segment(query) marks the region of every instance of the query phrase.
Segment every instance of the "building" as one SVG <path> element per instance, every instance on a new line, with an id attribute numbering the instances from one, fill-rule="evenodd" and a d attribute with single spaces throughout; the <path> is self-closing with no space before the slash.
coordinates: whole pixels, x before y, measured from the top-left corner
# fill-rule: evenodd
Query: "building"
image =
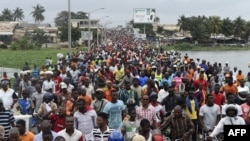
<path id="1" fill-rule="evenodd" d="M 0 41 L 1 41 L 6 44 L 10 44 L 12 40 L 12 38 L 16 28 L 17 28 L 18 24 L 18 22 L 8 22 L 4 21 L 3 23 L 1 20 L 0 25 Z"/>

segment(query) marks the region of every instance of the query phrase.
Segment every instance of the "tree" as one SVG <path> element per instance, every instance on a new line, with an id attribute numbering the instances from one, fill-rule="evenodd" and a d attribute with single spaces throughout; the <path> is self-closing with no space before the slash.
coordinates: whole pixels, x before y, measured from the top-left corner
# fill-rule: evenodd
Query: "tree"
<path id="1" fill-rule="evenodd" d="M 31 36 L 31 39 L 34 44 L 34 47 L 37 48 L 41 48 L 42 46 L 42 44 L 47 43 L 47 41 L 48 37 L 44 31 L 45 30 L 38 29 L 37 28 Z"/>
<path id="2" fill-rule="evenodd" d="M 61 41 L 68 41 L 68 26 L 63 26 L 59 28 L 60 33 L 59 36 Z M 72 26 L 71 31 L 71 33 L 72 41 L 80 40 L 78 39 L 81 37 L 81 33 L 79 29 L 80 28 L 73 28 Z"/>
<path id="3" fill-rule="evenodd" d="M 229 36 L 233 35 L 233 22 L 227 17 L 228 18 L 224 18 L 222 21 L 221 28 L 221 33 L 225 35 L 225 36 Z"/>
<path id="4" fill-rule="evenodd" d="M 13 15 L 11 10 L 7 8 L 5 8 L 5 10 L 4 8 L 2 12 L 1 19 L 3 21 L 13 21 Z"/>
<path id="5" fill-rule="evenodd" d="M 238 17 L 233 21 L 234 27 L 234 36 L 237 37 L 241 37 L 242 36 L 245 29 L 246 21 L 239 16 L 240 17 Z"/>
<path id="6" fill-rule="evenodd" d="M 33 6 L 34 11 L 31 12 L 31 14 L 35 21 L 35 23 L 42 23 L 40 22 L 44 21 L 45 18 L 43 14 L 45 11 L 44 7 L 38 4 L 34 7 Z"/>
<path id="7" fill-rule="evenodd" d="M 188 18 L 187 18 L 183 15 L 179 16 L 179 17 L 177 25 L 179 26 L 179 31 L 183 31 L 183 36 L 184 34 L 188 29 L 188 25 L 189 21 L 188 23 Z"/>
<path id="8" fill-rule="evenodd" d="M 13 11 L 13 20 L 16 21 L 23 20 L 25 16 L 24 17 L 24 13 L 22 9 L 18 7 Z"/>
<path id="9" fill-rule="evenodd" d="M 58 13 L 56 18 L 54 19 L 55 25 L 60 27 L 64 26 L 68 26 L 68 11 L 60 11 L 62 12 Z M 78 13 L 71 12 L 71 18 L 74 19 L 88 19 L 88 17 L 86 13 L 81 11 L 76 12 Z"/>
<path id="10" fill-rule="evenodd" d="M 221 21 L 220 17 L 216 16 L 210 16 L 207 20 L 209 21 L 207 23 L 209 24 L 207 25 L 209 28 L 209 32 L 214 35 L 214 39 L 216 39 L 218 33 L 219 34 L 221 30 Z"/>

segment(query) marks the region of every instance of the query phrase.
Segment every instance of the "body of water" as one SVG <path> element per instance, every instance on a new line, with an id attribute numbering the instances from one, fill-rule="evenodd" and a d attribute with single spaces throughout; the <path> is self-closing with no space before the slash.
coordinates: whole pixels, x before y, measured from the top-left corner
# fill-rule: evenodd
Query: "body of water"
<path id="1" fill-rule="evenodd" d="M 181 56 L 183 57 L 185 54 L 186 53 L 188 54 L 189 58 L 193 58 L 195 60 L 198 58 L 200 58 L 200 63 L 202 59 L 204 59 L 211 64 L 215 63 L 213 62 L 221 63 L 223 68 L 225 66 L 225 62 L 229 62 L 229 66 L 230 66 L 232 71 L 233 67 L 237 67 L 238 69 L 242 70 L 243 74 L 246 76 L 247 73 L 250 72 L 250 68 L 248 68 L 248 65 L 250 61 L 250 50 L 245 50 L 243 51 L 181 51 Z"/>

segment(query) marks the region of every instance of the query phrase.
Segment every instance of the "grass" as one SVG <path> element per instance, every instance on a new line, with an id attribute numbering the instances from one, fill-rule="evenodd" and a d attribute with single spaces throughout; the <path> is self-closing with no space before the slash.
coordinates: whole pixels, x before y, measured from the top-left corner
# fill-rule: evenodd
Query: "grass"
<path id="1" fill-rule="evenodd" d="M 41 48 L 43 49 L 35 50 L 16 50 L 4 49 L 0 49 L 0 63 L 1 67 L 13 68 L 22 69 L 24 65 L 25 61 L 26 63 L 27 61 L 31 68 L 32 68 L 35 63 L 38 67 L 41 67 L 44 63 L 45 65 L 45 58 L 48 57 L 52 57 L 53 61 L 53 63 L 57 62 L 57 56 L 56 58 L 57 53 L 62 53 L 65 55 L 68 51 L 68 49 L 66 48 L 57 49 L 55 48 Z M 73 48 L 72 47 L 72 52 L 74 52 L 77 50 Z"/>
<path id="2" fill-rule="evenodd" d="M 0 49 L 0 66 L 3 67 L 11 68 L 22 69 L 24 65 L 25 62 L 28 62 L 31 68 L 33 67 L 33 64 L 35 64 L 39 67 L 41 67 L 45 62 L 45 58 L 48 57 L 52 57 L 53 61 L 53 63 L 57 62 L 57 56 L 56 58 L 57 53 L 61 53 L 65 54 L 69 51 L 68 50 L 67 48 L 56 49 L 58 48 L 41 48 L 43 49 L 35 50 L 16 50 L 4 49 Z M 236 50 L 234 51 L 241 50 L 250 50 L 250 46 L 242 47 L 225 46 L 211 47 L 194 46 L 190 49 L 187 50 L 190 51 L 208 51 L 227 50 Z M 178 50 L 174 47 L 176 46 L 164 46 L 163 48 L 166 50 L 172 50 L 170 49 Z M 76 52 L 76 48 L 72 48 L 72 52 Z M 79 48 L 84 50 L 86 50 L 83 48 Z"/>

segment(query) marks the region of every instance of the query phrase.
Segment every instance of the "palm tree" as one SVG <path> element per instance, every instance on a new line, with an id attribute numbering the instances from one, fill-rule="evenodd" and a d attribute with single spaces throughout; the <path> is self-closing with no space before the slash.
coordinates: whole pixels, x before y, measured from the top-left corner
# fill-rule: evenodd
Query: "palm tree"
<path id="1" fill-rule="evenodd" d="M 208 19 L 210 26 L 209 24 L 210 30 L 210 31 L 214 36 L 214 40 L 216 38 L 217 34 L 219 34 L 221 30 L 221 22 L 222 24 L 220 17 L 216 16 L 210 16 Z"/>
<path id="2" fill-rule="evenodd" d="M 234 36 L 237 37 L 241 37 L 241 36 L 243 33 L 245 29 L 246 21 L 239 16 L 240 17 L 238 17 L 233 21 L 234 25 Z"/>
<path id="3" fill-rule="evenodd" d="M 2 12 L 1 19 L 4 21 L 13 21 L 13 17 L 12 19 L 13 16 L 12 11 L 10 9 L 6 8 L 5 9 L 4 8 Z"/>
<path id="4" fill-rule="evenodd" d="M 184 35 L 184 34 L 188 29 L 188 18 L 187 18 L 183 15 L 179 16 L 179 17 L 177 25 L 179 26 L 179 31 L 182 31 L 183 33 L 183 37 Z"/>
<path id="5" fill-rule="evenodd" d="M 35 21 L 35 23 L 42 23 L 40 22 L 44 21 L 45 18 L 43 14 L 45 11 L 44 7 L 38 4 L 34 7 L 33 6 L 34 11 L 31 12 L 31 14 Z"/>
<path id="6" fill-rule="evenodd" d="M 233 24 L 232 20 L 229 19 L 231 18 L 226 17 L 228 18 L 224 18 L 222 21 L 221 28 L 221 33 L 225 35 L 227 38 L 227 36 L 231 36 L 233 33 Z"/>
<path id="7" fill-rule="evenodd" d="M 16 21 L 23 20 L 24 18 L 24 13 L 22 9 L 18 7 L 13 11 L 13 20 Z"/>

